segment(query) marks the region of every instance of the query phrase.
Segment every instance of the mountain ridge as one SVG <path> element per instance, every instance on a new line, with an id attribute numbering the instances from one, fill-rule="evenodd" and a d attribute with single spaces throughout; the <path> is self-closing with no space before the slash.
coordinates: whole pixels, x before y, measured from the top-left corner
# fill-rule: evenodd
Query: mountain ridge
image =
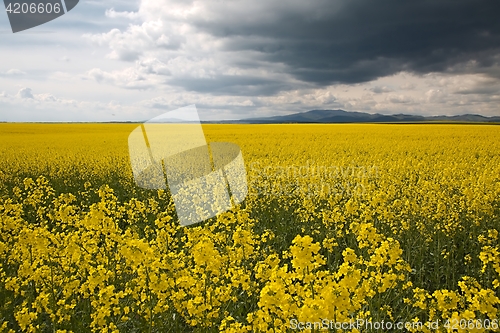
<path id="1" fill-rule="evenodd" d="M 466 122 L 489 123 L 500 123 L 500 116 L 488 117 L 476 114 L 468 114 L 449 116 L 444 115 L 436 116 L 428 116 L 405 114 L 402 113 L 398 114 L 386 115 L 377 113 L 373 114 L 355 111 L 346 111 L 338 109 L 336 110 L 312 110 L 305 112 L 297 113 L 281 116 L 262 117 L 256 118 L 250 118 L 232 121 L 229 123 L 269 124 L 288 123 L 404 123 L 427 122 Z"/>

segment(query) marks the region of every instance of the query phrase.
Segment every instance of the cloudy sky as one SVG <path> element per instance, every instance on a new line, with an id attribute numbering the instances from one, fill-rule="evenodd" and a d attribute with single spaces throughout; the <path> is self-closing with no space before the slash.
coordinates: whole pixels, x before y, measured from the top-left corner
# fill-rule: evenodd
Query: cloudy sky
<path id="1" fill-rule="evenodd" d="M 145 120 L 174 109 L 192 104 L 197 106 L 202 119 L 235 119 L 287 114 L 315 109 L 339 109 L 387 114 L 402 113 L 432 115 L 475 113 L 489 116 L 500 115 L 500 0 L 200 0 L 80 0 L 78 6 L 64 16 L 39 27 L 13 34 L 5 11 L 0 14 L 0 121 L 90 121 Z"/>

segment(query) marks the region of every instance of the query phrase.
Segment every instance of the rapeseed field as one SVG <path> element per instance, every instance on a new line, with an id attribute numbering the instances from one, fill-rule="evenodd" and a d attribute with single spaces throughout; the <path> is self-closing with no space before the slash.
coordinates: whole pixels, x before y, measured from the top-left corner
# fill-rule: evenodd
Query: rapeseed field
<path id="1" fill-rule="evenodd" d="M 198 224 L 181 228 L 169 190 L 142 190 L 134 184 L 126 139 L 137 124 L 0 124 L 0 332 L 291 332 L 295 331 L 368 332 L 500 332 L 500 127 L 494 125 L 394 124 L 270 125 L 203 125 L 207 141 L 233 142 L 240 146 L 247 170 L 248 194 L 245 200 L 231 210 Z"/>

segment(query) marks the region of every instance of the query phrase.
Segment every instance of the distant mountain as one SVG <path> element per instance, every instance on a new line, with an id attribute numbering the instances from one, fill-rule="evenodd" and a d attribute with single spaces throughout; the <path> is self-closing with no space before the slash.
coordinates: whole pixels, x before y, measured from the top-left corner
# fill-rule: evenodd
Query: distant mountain
<path id="1" fill-rule="evenodd" d="M 500 116 L 489 117 L 473 114 L 469 114 L 453 116 L 429 116 L 429 117 L 417 115 L 397 114 L 392 115 L 372 114 L 361 112 L 338 110 L 312 110 L 307 112 L 291 114 L 290 115 L 259 118 L 251 118 L 228 122 L 233 123 L 248 123 L 263 124 L 286 123 L 404 123 L 427 122 L 470 122 L 491 123 L 496 122 L 500 123 Z"/>

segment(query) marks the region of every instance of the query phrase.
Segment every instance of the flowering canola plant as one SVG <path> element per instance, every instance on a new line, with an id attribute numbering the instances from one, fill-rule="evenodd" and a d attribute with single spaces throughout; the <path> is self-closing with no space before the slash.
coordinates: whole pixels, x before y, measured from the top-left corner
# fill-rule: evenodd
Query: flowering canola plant
<path id="1" fill-rule="evenodd" d="M 134 125 L 114 124 L 0 124 L 0 293 L 0 332 L 293 332 L 292 321 L 304 323 L 365 321 L 423 323 L 407 330 L 418 332 L 499 332 L 500 286 L 500 127 L 490 125 L 204 125 L 209 141 L 232 141 L 241 147 L 247 169 L 249 193 L 245 201 L 231 210 L 199 224 L 181 228 L 169 190 L 141 190 L 134 185 L 125 139 Z M 336 331 L 369 332 L 368 328 L 349 328 Z M 305 325 L 304 331 L 319 330 Z"/>

